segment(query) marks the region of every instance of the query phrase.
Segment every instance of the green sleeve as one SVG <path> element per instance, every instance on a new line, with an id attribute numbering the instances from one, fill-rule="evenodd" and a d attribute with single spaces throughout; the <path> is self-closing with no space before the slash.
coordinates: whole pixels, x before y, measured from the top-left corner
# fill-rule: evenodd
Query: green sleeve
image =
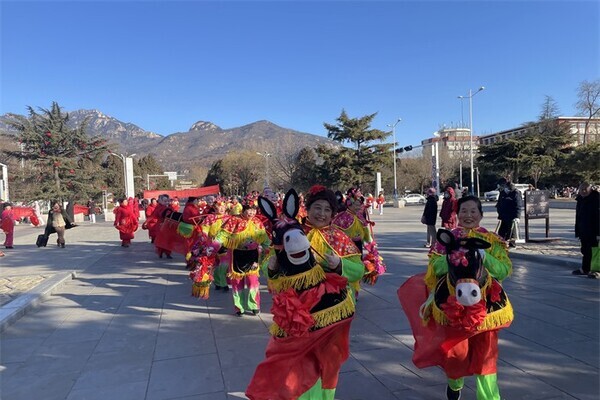
<path id="1" fill-rule="evenodd" d="M 364 265 L 359 254 L 346 256 L 341 258 L 342 266 L 342 276 L 346 277 L 349 283 L 355 282 L 361 280 L 364 274 L 365 270 Z"/>
<path id="2" fill-rule="evenodd" d="M 446 256 L 442 254 L 433 253 L 431 254 L 429 264 L 433 269 L 436 277 L 442 276 L 448 272 L 448 266 Z"/>
<path id="3" fill-rule="evenodd" d="M 487 269 L 491 276 L 501 281 L 508 277 L 512 272 L 512 263 L 508 255 L 508 253 L 502 244 L 493 242 L 492 247 L 486 250 L 486 256 L 484 260 L 484 267 Z"/>

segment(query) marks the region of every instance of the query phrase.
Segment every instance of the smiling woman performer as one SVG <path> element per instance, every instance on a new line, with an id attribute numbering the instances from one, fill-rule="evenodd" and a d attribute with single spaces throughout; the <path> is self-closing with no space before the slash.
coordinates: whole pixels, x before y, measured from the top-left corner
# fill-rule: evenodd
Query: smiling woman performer
<path id="1" fill-rule="evenodd" d="M 340 230 L 330 225 L 337 206 L 337 201 L 333 192 L 322 186 L 313 186 L 308 194 L 306 205 L 308 210 L 307 225 L 301 228 L 296 219 L 299 208 L 299 197 L 292 188 L 286 195 L 282 215 L 277 216 L 275 206 L 263 207 L 269 201 L 261 197 L 261 209 L 273 224 L 273 245 L 267 263 L 270 289 L 274 296 L 272 310 L 274 324 L 270 328 L 271 338 L 266 350 L 266 358 L 257 368 L 246 393 L 250 400 L 334 399 L 340 368 L 349 356 L 349 330 L 355 309 L 354 298 L 348 286 L 348 281 L 353 282 L 361 279 L 364 269 L 357 246 Z"/>

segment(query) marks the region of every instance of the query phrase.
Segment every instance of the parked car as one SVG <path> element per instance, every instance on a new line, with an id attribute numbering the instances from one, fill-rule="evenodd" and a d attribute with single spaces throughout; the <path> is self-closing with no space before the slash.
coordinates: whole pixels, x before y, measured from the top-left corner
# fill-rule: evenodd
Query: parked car
<path id="1" fill-rule="evenodd" d="M 425 204 L 426 202 L 426 198 L 422 195 L 414 193 L 413 194 L 409 194 L 403 197 L 402 200 L 404 200 L 406 204 Z"/>
<path id="2" fill-rule="evenodd" d="M 498 201 L 499 195 L 499 191 L 497 190 L 492 190 L 494 191 L 489 191 L 484 193 L 484 198 L 486 202 L 489 201 Z"/>

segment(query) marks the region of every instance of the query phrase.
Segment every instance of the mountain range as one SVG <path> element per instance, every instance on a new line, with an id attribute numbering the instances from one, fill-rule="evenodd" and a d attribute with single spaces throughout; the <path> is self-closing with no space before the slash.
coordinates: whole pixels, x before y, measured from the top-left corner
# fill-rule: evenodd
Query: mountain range
<path id="1" fill-rule="evenodd" d="M 241 150 L 262 151 L 273 153 L 291 148 L 299 149 L 306 147 L 314 148 L 321 144 L 328 146 L 339 146 L 339 144 L 327 138 L 282 127 L 265 120 L 258 121 L 239 127 L 224 129 L 208 121 L 197 121 L 185 132 L 177 132 L 164 136 L 145 130 L 134 124 L 120 121 L 97 110 L 78 110 L 68 112 L 70 126 L 80 125 L 88 117 L 87 133 L 91 135 L 99 135 L 117 146 L 120 153 L 127 154 L 135 154 L 139 157 L 152 154 L 166 170 L 184 172 L 193 166 L 210 167 L 213 162 L 232 152 Z M 2 120 L 12 114 L 0 115 L 0 131 L 8 131 L 9 127 Z M 4 147 L 5 142 L 0 143 Z"/>

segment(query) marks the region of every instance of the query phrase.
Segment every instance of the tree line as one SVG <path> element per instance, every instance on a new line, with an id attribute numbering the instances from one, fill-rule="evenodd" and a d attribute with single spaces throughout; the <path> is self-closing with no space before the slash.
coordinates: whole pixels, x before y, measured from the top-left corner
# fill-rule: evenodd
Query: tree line
<path id="1" fill-rule="evenodd" d="M 360 186 L 365 193 L 374 193 L 376 172 L 381 172 L 383 189 L 391 194 L 394 184 L 392 143 L 384 143 L 393 132 L 371 128 L 377 113 L 352 118 L 343 109 L 333 123 L 323 122 L 328 138 L 338 145 L 297 148 L 292 137 L 283 137 L 275 143 L 268 143 L 259 148 L 231 153 L 212 164 L 205 177 L 196 183 L 203 186 L 218 184 L 225 195 L 243 195 L 253 190 L 261 190 L 267 179 L 271 188 L 284 191 L 292 186 L 301 192 L 318 183 L 343 191 L 352 186 Z M 44 199 L 76 199 L 99 198 L 103 191 L 114 193 L 118 198 L 124 195 L 123 161 L 119 155 L 113 155 L 115 147 L 99 136 L 90 136 L 84 131 L 87 121 L 74 128 L 67 127 L 68 116 L 55 101 L 50 108 L 35 110 L 28 106 L 28 116 L 11 115 L 3 121 L 14 129 L 2 135 L 19 145 L 1 152 L 4 159 L 21 165 L 10 170 L 11 197 L 21 200 Z M 492 188 L 500 176 L 520 183 L 533 183 L 536 187 L 551 186 L 576 186 L 580 181 L 600 182 L 600 142 L 590 140 L 589 123 L 599 116 L 600 80 L 591 82 L 583 81 L 578 88 L 577 110 L 579 115 L 586 117 L 583 144 L 575 147 L 569 125 L 557 123 L 559 105 L 549 96 L 545 97 L 538 120 L 523 124 L 524 134 L 480 147 L 476 161 L 482 188 Z M 431 183 L 431 159 L 415 150 L 396 159 L 396 174 L 399 191 L 423 192 Z M 146 187 L 146 176 L 162 174 L 163 168 L 151 154 L 134 160 L 135 189 L 142 190 Z M 465 157 L 451 158 L 446 151 L 439 151 L 441 184 L 452 184 L 460 181 L 460 160 L 465 161 L 468 149 L 464 149 Z M 171 186 L 166 178 L 152 177 L 152 189 L 167 189 Z M 470 176 L 467 163 L 463 162 L 463 176 Z"/>

